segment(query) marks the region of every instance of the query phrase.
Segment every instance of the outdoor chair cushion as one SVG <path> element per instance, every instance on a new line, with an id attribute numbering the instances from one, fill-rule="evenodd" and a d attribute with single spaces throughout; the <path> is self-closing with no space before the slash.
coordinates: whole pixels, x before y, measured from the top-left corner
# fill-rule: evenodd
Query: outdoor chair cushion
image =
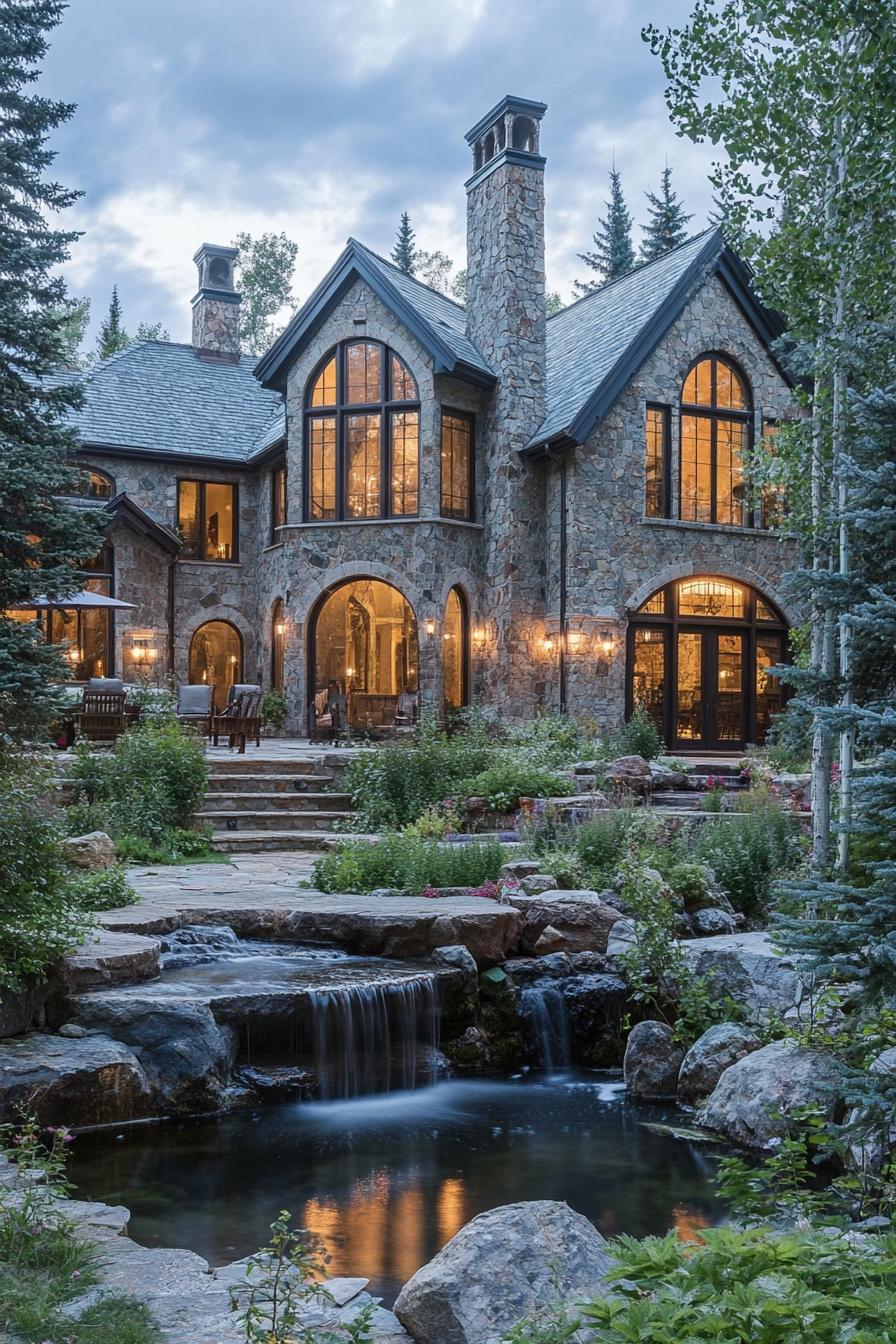
<path id="1" fill-rule="evenodd" d="M 207 684 L 193 684 L 191 685 L 182 685 L 178 688 L 177 701 L 177 714 L 181 717 L 208 717 L 211 711 L 211 701 L 212 687 Z"/>
<path id="2" fill-rule="evenodd" d="M 96 677 L 88 679 L 87 690 L 93 692 L 120 693 L 124 691 L 124 687 L 123 680 L 119 678 L 107 678 Z"/>

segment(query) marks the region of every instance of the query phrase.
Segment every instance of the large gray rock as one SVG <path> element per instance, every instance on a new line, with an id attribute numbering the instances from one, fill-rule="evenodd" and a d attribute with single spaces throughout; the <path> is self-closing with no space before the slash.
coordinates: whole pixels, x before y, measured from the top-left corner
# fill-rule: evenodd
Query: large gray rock
<path id="1" fill-rule="evenodd" d="M 80 1127 L 142 1118 L 152 1113 L 151 1090 L 139 1060 L 127 1046 L 102 1034 L 75 1040 L 37 1033 L 12 1038 L 0 1045 L 0 1118 L 6 1121 L 18 1119 L 22 1111 L 36 1116 L 44 1124 Z"/>
<path id="2" fill-rule="evenodd" d="M 61 851 L 65 861 L 76 867 L 91 871 L 97 871 L 113 866 L 116 861 L 115 845 L 112 839 L 107 833 L 98 830 L 80 836 L 64 839 L 61 843 Z"/>
<path id="3" fill-rule="evenodd" d="M 68 990 L 72 991 L 112 984 L 125 983 L 150 979 L 158 975 L 160 962 L 160 944 L 158 940 L 135 934 L 115 933 L 102 929 L 90 931 L 82 946 L 61 958 L 55 968 L 57 977 Z"/>
<path id="4" fill-rule="evenodd" d="M 637 1023 L 630 1033 L 626 1047 L 623 1064 L 623 1072 L 627 1090 L 630 1096 L 641 1099 L 657 1099 L 675 1095 L 684 1052 L 674 1040 L 671 1028 L 663 1023 L 652 1021 Z"/>
<path id="5" fill-rule="evenodd" d="M 616 957 L 631 951 L 637 945 L 637 928 L 634 920 L 621 916 L 611 928 L 608 937 L 606 950 L 607 954 Z"/>
<path id="6" fill-rule="evenodd" d="M 539 895 L 558 888 L 558 881 L 552 874 L 537 873 L 523 878 L 520 883 L 523 892 L 527 895 Z"/>
<path id="7" fill-rule="evenodd" d="M 529 1201 L 503 1206 L 483 1213 L 464 1226 L 433 1260 L 419 1270 L 403 1288 L 394 1306 L 396 1316 L 418 1344 L 498 1344 L 517 1323 L 536 1312 L 560 1304 L 574 1311 L 577 1304 L 605 1293 L 605 1276 L 612 1264 L 605 1242 L 590 1222 L 564 1203 L 552 1201 Z"/>
<path id="8" fill-rule="evenodd" d="M 748 1009 L 751 1015 L 761 1019 L 787 1015 L 800 1005 L 806 991 L 793 960 L 776 952 L 768 934 L 756 932 L 682 941 L 681 946 L 689 967 L 695 974 L 708 979 L 716 999 L 727 996 Z"/>
<path id="9" fill-rule="evenodd" d="M 735 934 L 737 927 L 735 916 L 721 908 L 710 907 L 693 910 L 690 914 L 690 921 L 694 931 L 699 936 L 709 937 Z"/>
<path id="10" fill-rule="evenodd" d="M 478 969 L 475 959 L 466 947 L 462 945 L 454 945 L 445 947 L 436 948 L 432 954 L 432 959 L 436 964 L 461 970 L 465 974 L 470 977 L 477 977 Z"/>
<path id="11" fill-rule="evenodd" d="M 725 1070 L 759 1047 L 760 1041 L 747 1027 L 736 1023 L 721 1023 L 711 1027 L 690 1047 L 681 1065 L 678 1082 L 678 1096 L 680 1101 L 691 1104 L 707 1097 L 712 1093 Z"/>
<path id="12" fill-rule="evenodd" d="M 27 1031 L 33 1026 L 43 1025 L 44 1006 L 49 995 L 51 987 L 48 981 L 37 983 L 32 981 L 18 990 L 0 988 L 0 1038 L 18 1035 Z"/>
<path id="13" fill-rule="evenodd" d="M 770 1148 L 774 1140 L 786 1135 L 790 1127 L 788 1116 L 802 1107 L 817 1107 L 830 1119 L 838 1118 L 842 1110 L 843 1076 L 840 1066 L 831 1056 L 809 1050 L 790 1040 L 777 1041 L 748 1054 L 723 1072 L 712 1094 L 696 1114 L 697 1123 L 718 1132 L 738 1144 L 760 1150 Z"/>
<path id="14" fill-rule="evenodd" d="M 638 755 L 631 755 L 618 758 L 609 764 L 605 773 L 606 782 L 618 793 L 629 793 L 646 797 L 652 788 L 652 774 L 650 766 L 646 759 Z"/>
<path id="15" fill-rule="evenodd" d="M 552 936 L 552 946 L 542 950 L 571 952 L 586 951 L 605 952 L 610 931 L 620 917 L 619 911 L 604 903 L 595 890 L 564 890 L 546 892 L 536 896 L 511 896 L 510 901 L 524 915 L 524 925 L 521 935 L 521 945 L 524 951 L 531 952 L 535 950 L 544 931 L 550 926 L 560 938 Z"/>

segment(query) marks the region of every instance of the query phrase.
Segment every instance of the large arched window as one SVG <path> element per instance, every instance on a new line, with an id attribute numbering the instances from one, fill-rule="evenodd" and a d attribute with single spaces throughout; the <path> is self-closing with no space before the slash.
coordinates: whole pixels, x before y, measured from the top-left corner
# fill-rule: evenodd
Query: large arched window
<path id="1" fill-rule="evenodd" d="M 284 606 L 282 600 L 278 598 L 273 604 L 271 616 L 271 681 L 272 689 L 282 693 L 284 681 L 285 634 L 286 632 Z"/>
<path id="2" fill-rule="evenodd" d="M 198 627 L 192 636 L 189 652 L 189 683 L 194 684 L 210 684 L 213 689 L 213 697 L 216 707 L 223 708 L 226 702 L 230 686 L 243 680 L 243 652 L 241 634 L 229 621 L 213 620 Z"/>
<path id="3" fill-rule="evenodd" d="M 683 384 L 680 427 L 680 517 L 684 520 L 711 523 L 744 525 L 749 522 L 745 479 L 752 415 L 750 395 L 746 381 L 730 360 L 721 354 L 703 355 L 692 367 Z"/>
<path id="4" fill-rule="evenodd" d="M 75 465 L 77 476 L 74 492 L 79 498 L 87 498 L 100 500 L 112 498 L 115 492 L 115 481 L 106 472 L 79 463 Z"/>
<path id="5" fill-rule="evenodd" d="M 446 604 L 443 633 L 444 665 L 444 690 L 446 711 L 456 713 L 469 703 L 468 683 L 469 677 L 469 624 L 466 600 L 462 591 L 456 587 L 449 592 Z"/>
<path id="6" fill-rule="evenodd" d="M 787 623 L 772 603 L 752 588 L 718 575 L 683 579 L 660 588 L 633 613 L 630 623 L 627 674 L 629 714 L 638 707 L 654 719 L 670 749 L 738 751 L 747 743 L 762 743 L 774 717 L 783 707 L 783 686 L 768 670 L 787 661 Z"/>
<path id="7" fill-rule="evenodd" d="M 413 609 L 400 591 L 381 580 L 361 577 L 340 584 L 324 596 L 310 620 L 309 663 L 309 687 L 315 722 L 321 723 L 335 711 L 342 727 L 347 725 L 359 729 L 386 728 L 415 719 L 419 671 L 418 630 Z"/>
<path id="8" fill-rule="evenodd" d="M 419 509 L 419 395 L 416 382 L 404 361 L 384 344 L 368 340 L 345 341 L 329 354 L 309 381 L 306 396 L 305 439 L 305 516 L 308 521 L 365 519 L 416 515 Z"/>

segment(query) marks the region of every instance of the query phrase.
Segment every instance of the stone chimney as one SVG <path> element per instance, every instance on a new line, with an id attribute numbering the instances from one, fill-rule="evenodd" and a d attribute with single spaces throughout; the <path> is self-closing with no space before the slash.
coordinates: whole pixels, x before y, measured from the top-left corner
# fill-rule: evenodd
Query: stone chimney
<path id="1" fill-rule="evenodd" d="M 237 248 L 204 243 L 192 258 L 198 269 L 198 290 L 192 301 L 192 343 L 196 353 L 236 362 L 240 355 L 240 296 L 234 288 L 234 264 L 239 254 Z"/>

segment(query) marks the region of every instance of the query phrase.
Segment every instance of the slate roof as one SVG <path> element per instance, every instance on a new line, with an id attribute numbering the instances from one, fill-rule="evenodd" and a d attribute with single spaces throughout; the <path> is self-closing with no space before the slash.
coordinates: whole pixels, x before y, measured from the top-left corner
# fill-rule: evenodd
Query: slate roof
<path id="1" fill-rule="evenodd" d="M 283 407 L 280 396 L 262 388 L 254 375 L 256 356 L 243 356 L 237 364 L 199 358 L 190 345 L 153 341 L 135 343 L 103 362 L 85 378 L 85 405 L 76 415 L 76 424 L 84 446 L 109 447 L 246 462 L 257 449 Z"/>

